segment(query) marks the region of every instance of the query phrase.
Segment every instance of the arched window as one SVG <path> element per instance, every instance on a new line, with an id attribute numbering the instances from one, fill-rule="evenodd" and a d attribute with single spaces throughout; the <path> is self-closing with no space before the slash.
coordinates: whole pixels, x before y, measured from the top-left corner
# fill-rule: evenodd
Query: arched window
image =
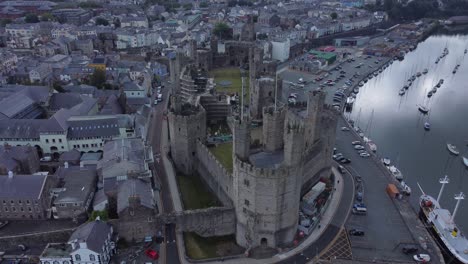
<path id="1" fill-rule="evenodd" d="M 90 254 L 89 259 L 90 257 L 90 261 L 95 261 L 95 256 L 92 254 Z"/>
<path id="2" fill-rule="evenodd" d="M 61 264 L 57 261 L 53 261 L 53 264 Z"/>
<path id="3" fill-rule="evenodd" d="M 77 261 L 81 261 L 81 256 L 78 254 L 75 255 L 75 260 Z"/>
<path id="4" fill-rule="evenodd" d="M 50 262 L 49 261 L 45 261 L 44 264 L 50 264 Z"/>
<path id="5" fill-rule="evenodd" d="M 62 262 L 64 263 L 62 264 L 70 264 L 70 262 L 66 260 Z"/>

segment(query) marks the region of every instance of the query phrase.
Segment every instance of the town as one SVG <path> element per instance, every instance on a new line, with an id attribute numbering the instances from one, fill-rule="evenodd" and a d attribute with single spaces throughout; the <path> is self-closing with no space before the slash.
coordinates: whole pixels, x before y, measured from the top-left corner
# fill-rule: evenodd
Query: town
<path id="1" fill-rule="evenodd" d="M 0 263 L 83 264 L 114 263 L 118 264 L 141 263 L 425 263 L 468 263 L 468 242 L 453 221 L 464 195 L 460 193 L 453 213 L 440 208 L 439 201 L 449 178 L 444 178 L 437 200 L 423 191 L 421 186 L 409 180 L 399 157 L 388 158 L 381 148 L 373 124 L 374 108 L 370 117 L 361 117 L 363 91 L 376 84 L 389 71 L 410 60 L 421 44 L 436 32 L 462 32 L 468 23 L 468 16 L 462 16 L 451 3 L 440 2 L 440 19 L 431 18 L 429 12 L 410 17 L 406 10 L 418 8 L 421 0 L 404 2 L 387 0 L 291 1 L 166 1 L 158 0 L 82 1 L 8 0 L 0 3 Z M 437 59 L 406 70 L 403 83 L 395 81 L 394 97 L 405 101 L 422 79 L 438 71 L 432 68 L 454 51 L 445 44 L 445 51 L 433 50 Z M 452 221 L 444 227 L 451 234 L 456 254 L 449 256 L 450 247 L 431 230 L 431 222 L 437 228 L 437 209 Z M 455 67 L 449 68 L 455 77 L 459 66 L 462 73 L 468 42 L 462 42 Z M 430 97 L 450 81 L 438 76 Z M 421 116 L 428 115 L 430 103 L 418 105 Z M 460 153 L 454 145 L 447 144 L 452 159 Z M 423 121 L 425 131 L 429 131 L 434 118 Z M 462 158 L 468 168 L 468 158 Z"/>

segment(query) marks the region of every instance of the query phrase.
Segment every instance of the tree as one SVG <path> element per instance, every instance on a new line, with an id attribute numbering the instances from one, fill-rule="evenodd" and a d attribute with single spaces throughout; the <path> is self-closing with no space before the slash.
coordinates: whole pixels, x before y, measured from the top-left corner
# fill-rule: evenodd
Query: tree
<path id="1" fill-rule="evenodd" d="M 37 15 L 33 14 L 28 14 L 27 16 L 26 14 L 25 21 L 27 23 L 38 23 L 39 21 L 39 19 Z"/>
<path id="2" fill-rule="evenodd" d="M 193 7 L 192 3 L 186 3 L 188 4 L 184 4 L 183 7 L 185 10 L 191 10 Z"/>
<path id="3" fill-rule="evenodd" d="M 92 85 L 98 88 L 99 89 L 103 88 L 103 86 L 106 81 L 106 75 L 105 70 L 99 69 L 95 69 L 95 70 L 91 76 L 90 83 Z"/>
<path id="4" fill-rule="evenodd" d="M 102 210 L 104 211 L 92 211 L 90 218 L 89 216 L 89 221 L 94 221 L 99 215 L 100 220 L 103 221 L 107 221 L 109 218 L 107 210 Z"/>
<path id="5" fill-rule="evenodd" d="M 49 13 L 44 13 L 43 15 L 42 13 L 40 20 L 43 21 L 52 21 L 56 18 L 51 14 Z"/>
<path id="6" fill-rule="evenodd" d="M 214 29 L 213 32 L 216 36 L 218 36 L 223 39 L 226 39 L 230 37 L 231 33 L 231 28 L 225 23 L 221 22 L 216 24 Z"/>
<path id="7" fill-rule="evenodd" d="M 330 15 L 330 17 L 334 20 L 336 20 L 338 18 L 338 14 L 336 12 L 332 12 Z"/>
<path id="8" fill-rule="evenodd" d="M 13 21 L 10 19 L 1 19 L 0 22 L 0 26 L 4 27 L 5 26 L 8 24 L 9 24 Z"/>
<path id="9" fill-rule="evenodd" d="M 98 17 L 96 20 L 96 25 L 99 25 L 108 26 L 109 24 L 108 20 L 104 19 L 105 18 Z"/>
<path id="10" fill-rule="evenodd" d="M 209 6 L 207 2 L 202 2 L 199 4 L 200 8 L 207 8 Z"/>

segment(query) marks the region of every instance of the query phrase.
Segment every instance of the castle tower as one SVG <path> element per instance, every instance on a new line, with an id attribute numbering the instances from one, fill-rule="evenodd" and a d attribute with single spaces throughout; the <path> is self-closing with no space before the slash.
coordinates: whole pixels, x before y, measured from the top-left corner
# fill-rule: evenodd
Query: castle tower
<path id="1" fill-rule="evenodd" d="M 274 105 L 276 92 L 276 99 L 280 99 L 282 92 L 282 79 L 275 80 L 275 77 L 261 77 L 254 80 L 254 86 L 250 86 L 250 103 L 249 107 L 252 118 L 256 119 L 260 119 L 262 116 L 262 109 L 269 106 Z"/>
<path id="2" fill-rule="evenodd" d="M 170 144 L 171 156 L 174 162 L 175 167 L 181 172 L 187 175 L 192 174 L 195 170 L 194 157 L 196 153 L 196 141 L 200 140 L 204 142 L 206 139 L 206 112 L 201 105 L 194 106 L 186 103 L 184 104 L 179 96 L 171 96 L 171 106 L 168 114 L 169 126 Z"/>
<path id="3" fill-rule="evenodd" d="M 306 114 L 307 118 L 306 127 L 306 145 L 309 149 L 316 141 L 320 139 L 320 135 L 321 135 L 320 131 L 321 127 L 320 124 L 321 116 L 323 113 L 323 108 L 325 101 L 326 94 L 321 91 L 313 91 L 308 94 Z"/>
<path id="4" fill-rule="evenodd" d="M 294 166 L 302 163 L 303 155 L 304 151 L 305 133 L 305 129 L 303 124 L 298 122 L 288 122 L 285 128 L 284 135 L 284 164 L 287 166 Z"/>
<path id="5" fill-rule="evenodd" d="M 249 122 L 245 119 L 243 120 L 236 120 L 234 124 L 234 131 L 233 135 L 234 145 L 234 153 L 240 160 L 244 161 L 248 160 L 248 158 L 250 154 L 250 122 Z"/>
<path id="6" fill-rule="evenodd" d="M 284 108 L 278 109 L 275 111 L 274 107 L 264 107 L 263 110 L 263 125 L 262 130 L 263 146 L 265 151 L 272 152 L 283 149 L 283 137 L 285 117 L 286 110 Z"/>

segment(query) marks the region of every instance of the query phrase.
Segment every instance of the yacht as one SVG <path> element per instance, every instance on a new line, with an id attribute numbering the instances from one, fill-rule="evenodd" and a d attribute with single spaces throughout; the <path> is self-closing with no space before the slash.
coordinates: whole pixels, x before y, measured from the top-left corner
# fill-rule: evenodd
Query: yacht
<path id="1" fill-rule="evenodd" d="M 404 85 L 403 88 L 404 89 L 406 90 L 410 87 L 408 85 Z"/>
<path id="2" fill-rule="evenodd" d="M 434 87 L 431 91 L 434 95 L 437 91 L 437 88 L 439 87 Z"/>
<path id="3" fill-rule="evenodd" d="M 389 158 L 385 157 L 386 158 L 382 158 L 382 160 L 381 160 L 384 165 L 386 166 L 390 166 L 391 164 L 391 160 Z"/>
<path id="4" fill-rule="evenodd" d="M 422 76 L 421 75 L 421 72 L 417 72 L 416 75 L 418 77 Z"/>
<path id="5" fill-rule="evenodd" d="M 429 195 L 424 193 L 421 188 L 422 194 L 419 199 L 420 211 L 420 216 L 423 221 L 427 223 L 427 227 L 435 239 L 439 241 L 438 245 L 441 249 L 449 258 L 455 260 L 450 263 L 459 263 L 468 264 L 468 240 L 461 231 L 454 221 L 461 201 L 466 197 L 462 192 L 453 197 L 457 201 L 454 209 L 452 213 L 448 210 L 441 207 L 439 201 L 442 195 L 445 184 L 449 183 L 449 178 L 446 176 L 438 181 L 442 184 L 442 186 L 436 199 Z"/>
<path id="6" fill-rule="evenodd" d="M 447 148 L 451 154 L 455 155 L 459 155 L 459 152 L 455 145 L 448 143 L 447 146 Z"/>
<path id="7" fill-rule="evenodd" d="M 426 122 L 424 124 L 424 129 L 427 131 L 431 130 L 430 129 L 430 123 Z"/>
<path id="8" fill-rule="evenodd" d="M 462 157 L 464 165 L 468 168 L 468 158 L 466 157 Z"/>
<path id="9" fill-rule="evenodd" d="M 403 89 L 402 88 L 399 92 L 400 97 L 401 96 L 405 94 L 405 90 Z"/>
<path id="10" fill-rule="evenodd" d="M 423 74 L 427 74 L 428 73 L 428 69 L 426 67 L 422 72 Z"/>
<path id="11" fill-rule="evenodd" d="M 393 165 L 388 167 L 390 168 L 389 169 L 393 176 L 398 180 L 402 180 L 403 178 L 403 176 L 400 170 Z"/>
<path id="12" fill-rule="evenodd" d="M 427 97 L 431 97 L 433 95 L 432 91 L 429 91 L 427 95 Z"/>
<path id="13" fill-rule="evenodd" d="M 429 109 L 426 107 L 422 105 L 419 105 L 418 108 L 421 113 L 426 114 L 429 112 Z"/>
<path id="14" fill-rule="evenodd" d="M 373 141 L 369 140 L 367 143 L 367 144 L 369 148 L 372 152 L 376 152 L 377 150 L 377 146 Z"/>

